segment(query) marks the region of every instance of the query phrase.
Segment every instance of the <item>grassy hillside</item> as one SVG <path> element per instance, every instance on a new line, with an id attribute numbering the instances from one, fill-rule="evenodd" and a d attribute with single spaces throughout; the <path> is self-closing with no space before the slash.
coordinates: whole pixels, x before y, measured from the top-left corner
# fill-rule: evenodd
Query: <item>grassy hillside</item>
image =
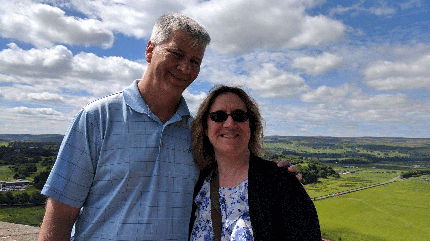
<path id="1" fill-rule="evenodd" d="M 27 206 L 1 207 L 0 205 L 0 221 L 19 224 L 29 225 L 39 227 L 42 221 L 44 216 L 45 210 L 44 206 Z"/>
<path id="2" fill-rule="evenodd" d="M 345 168 L 336 170 L 344 172 L 350 171 L 351 172 L 356 172 L 353 174 L 348 174 L 342 175 L 338 178 L 334 178 L 320 179 L 318 183 L 316 183 L 305 185 L 306 190 L 311 198 L 318 197 L 334 193 L 345 191 L 362 187 L 370 186 L 370 185 L 384 182 L 389 180 L 399 175 L 400 171 L 393 171 L 377 169 L 361 168 Z"/>
<path id="3" fill-rule="evenodd" d="M 397 181 L 387 185 L 322 200 L 315 201 L 315 205 L 317 209 L 320 220 L 323 236 L 335 240 L 340 240 L 344 241 L 369 240 L 375 241 L 382 240 L 390 241 L 399 240 L 429 240 L 430 234 L 430 220 L 429 216 L 430 210 L 430 182 L 417 178 L 413 178 L 402 181 Z"/>

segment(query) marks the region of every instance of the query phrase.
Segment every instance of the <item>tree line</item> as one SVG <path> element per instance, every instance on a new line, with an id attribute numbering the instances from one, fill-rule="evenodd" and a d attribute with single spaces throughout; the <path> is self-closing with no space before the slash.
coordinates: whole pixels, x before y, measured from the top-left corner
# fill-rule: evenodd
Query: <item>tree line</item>
<path id="1" fill-rule="evenodd" d="M 15 193 L 15 195 L 12 191 L 9 191 L 5 192 L 0 192 L 0 204 L 4 206 L 28 205 L 44 205 L 46 200 L 46 197 L 39 192 L 33 192 L 30 194 L 24 191 L 20 191 Z"/>
<path id="2" fill-rule="evenodd" d="M 430 175 L 430 169 L 427 169 L 423 170 L 415 170 L 404 172 L 401 174 L 401 178 L 405 178 L 416 177 L 424 175 Z"/>
<path id="3" fill-rule="evenodd" d="M 316 158 L 312 158 L 300 156 L 284 155 L 280 153 L 273 150 L 266 150 L 263 157 L 268 160 L 272 160 L 289 161 L 293 164 L 297 166 L 298 172 L 302 174 L 302 182 L 304 185 L 318 182 L 318 178 L 323 178 L 332 177 L 339 178 L 339 175 L 332 167 L 322 163 Z"/>

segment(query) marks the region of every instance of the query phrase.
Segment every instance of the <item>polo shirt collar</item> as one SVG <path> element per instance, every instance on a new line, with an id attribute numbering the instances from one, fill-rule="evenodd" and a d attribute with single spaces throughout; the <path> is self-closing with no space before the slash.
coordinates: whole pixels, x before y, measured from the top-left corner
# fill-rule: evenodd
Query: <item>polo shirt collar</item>
<path id="1" fill-rule="evenodd" d="M 126 104 L 135 111 L 140 113 L 144 113 L 148 115 L 152 114 L 152 112 L 144 100 L 141 96 L 137 86 L 137 84 L 139 80 L 135 80 L 130 86 L 123 90 L 124 99 Z M 180 104 L 178 109 L 175 114 L 176 115 L 177 114 L 182 117 L 185 116 L 190 116 L 190 114 L 189 109 L 183 96 L 181 96 Z"/>

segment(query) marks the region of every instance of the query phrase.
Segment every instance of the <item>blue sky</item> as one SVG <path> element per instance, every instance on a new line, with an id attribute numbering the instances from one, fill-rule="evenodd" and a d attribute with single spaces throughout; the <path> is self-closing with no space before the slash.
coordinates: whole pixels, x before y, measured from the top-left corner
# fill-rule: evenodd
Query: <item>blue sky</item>
<path id="1" fill-rule="evenodd" d="M 204 25 L 212 37 L 212 44 L 207 48 L 199 78 L 183 93 L 193 114 L 211 87 L 218 83 L 244 87 L 258 103 L 265 121 L 264 135 L 322 136 L 355 137 L 364 136 L 389 137 L 430 138 L 430 2 L 423 0 L 361 0 L 356 1 L 288 0 L 279 1 L 239 0 L 198 1 L 120 0 L 111 1 L 61 0 L 33 1 L 2 1 L 0 12 L 0 134 L 22 134 L 65 133 L 70 122 L 79 109 L 91 101 L 127 87 L 135 79 L 140 79 L 145 69 L 144 50 L 155 21 L 163 13 L 180 12 L 194 18 Z"/>

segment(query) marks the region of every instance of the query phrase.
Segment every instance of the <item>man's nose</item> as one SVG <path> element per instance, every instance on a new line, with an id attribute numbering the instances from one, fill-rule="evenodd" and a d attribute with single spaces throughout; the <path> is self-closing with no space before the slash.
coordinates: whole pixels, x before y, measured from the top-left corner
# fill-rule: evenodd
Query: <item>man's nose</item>
<path id="1" fill-rule="evenodd" d="M 189 74 L 191 70 L 191 64 L 189 60 L 184 59 L 180 61 L 178 65 L 178 69 L 182 71 L 185 74 Z"/>

